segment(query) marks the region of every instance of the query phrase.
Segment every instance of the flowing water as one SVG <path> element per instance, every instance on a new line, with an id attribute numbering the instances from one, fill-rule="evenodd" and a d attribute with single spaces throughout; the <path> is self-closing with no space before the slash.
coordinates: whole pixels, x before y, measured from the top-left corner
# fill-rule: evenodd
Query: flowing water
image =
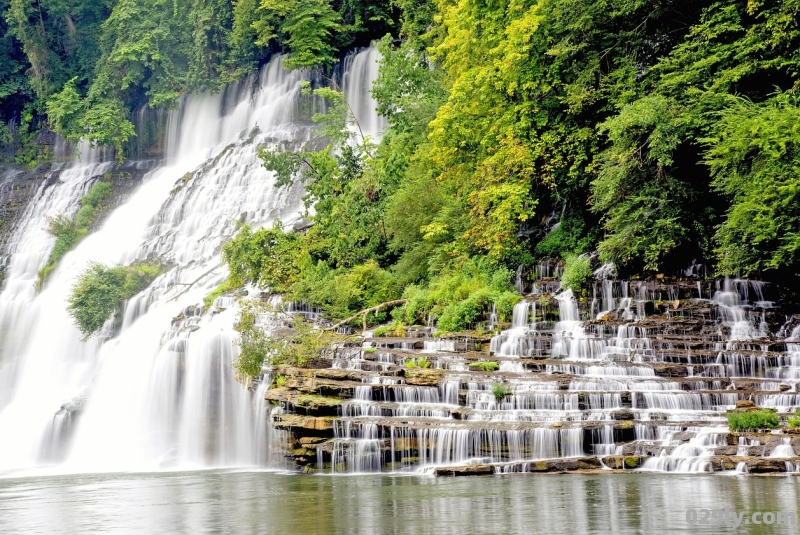
<path id="1" fill-rule="evenodd" d="M 145 176 L 143 184 L 92 233 L 63 258 L 40 293 L 35 290 L 37 271 L 45 264 L 55 239 L 46 232 L 49 217 L 74 215 L 85 192 L 114 166 L 99 152 L 84 146 L 77 161 L 55 170 L 34 197 L 15 230 L 8 248 L 6 279 L 0 298 L 0 439 L 0 473 L 47 469 L 73 472 L 254 465 L 263 464 L 270 440 L 262 389 L 253 394 L 235 381 L 230 363 L 236 352 L 235 313 L 227 299 L 216 302 L 218 314 L 202 314 L 196 305 L 226 277 L 220 262 L 220 246 L 236 233 L 239 222 L 262 226 L 281 219 L 290 228 L 301 212 L 302 185 L 276 190 L 273 176 L 262 167 L 257 147 L 284 141 L 295 147 L 314 140 L 311 125 L 301 105 L 300 83 L 309 73 L 284 71 L 278 57 L 263 68 L 259 74 L 229 87 L 219 95 L 188 95 L 167 119 L 166 160 Z M 118 336 L 113 336 L 110 321 L 99 336 L 84 341 L 65 311 L 67 296 L 78 274 L 92 262 L 123 264 L 155 259 L 170 267 L 149 288 L 126 303 Z M 378 119 L 368 90 L 377 72 L 377 51 L 372 47 L 346 59 L 341 83 L 346 94 L 357 104 L 354 111 L 369 135 L 377 138 L 384 123 Z"/>
<path id="2" fill-rule="evenodd" d="M 760 407 L 773 407 L 786 416 L 800 407 L 797 376 L 800 329 L 789 317 L 782 333 L 770 334 L 763 318 L 773 305 L 764 298 L 764 285 L 756 281 L 722 280 L 715 290 L 692 285 L 682 287 L 603 279 L 598 282 L 595 302 L 583 311 L 570 289 L 551 296 L 547 281 L 534 281 L 533 292 L 514 306 L 510 327 L 491 338 L 490 353 L 469 353 L 469 347 L 454 339 L 393 341 L 371 338 L 372 353 L 342 351 L 333 362 L 333 368 L 351 370 L 351 379 L 360 379 L 365 386 L 355 388 L 356 396 L 342 405 L 340 416 L 334 423 L 333 449 L 328 444 L 318 445 L 316 468 L 329 473 L 391 471 L 433 471 L 444 466 L 491 465 L 496 473 L 531 471 L 537 461 L 613 455 L 642 456 L 642 471 L 698 473 L 735 471 L 724 455 L 787 457 L 785 472 L 796 472 L 798 441 L 782 434 L 772 435 L 744 450 L 733 447 L 726 415 L 741 400 L 752 400 Z M 415 356 L 423 353 L 431 366 L 442 373 L 437 385 L 408 384 L 403 377 L 389 377 L 393 365 L 407 366 Z M 487 360 L 497 360 L 499 370 L 488 374 L 471 366 Z M 661 302 L 659 313 L 648 307 Z"/>
<path id="3" fill-rule="evenodd" d="M 688 523 L 688 511 L 728 509 L 751 517 L 753 512 L 794 512 L 800 497 L 800 486 L 786 486 L 781 478 L 708 477 L 650 474 L 605 475 L 493 476 L 478 478 L 438 478 L 395 476 L 308 477 L 261 472 L 205 471 L 149 474 L 74 475 L 67 477 L 0 479 L 0 525 L 5 533 L 277 533 L 351 534 L 356 533 L 416 534 L 605 533 L 632 534 L 713 533 L 797 533 L 797 526 L 742 524 L 738 527 Z"/>

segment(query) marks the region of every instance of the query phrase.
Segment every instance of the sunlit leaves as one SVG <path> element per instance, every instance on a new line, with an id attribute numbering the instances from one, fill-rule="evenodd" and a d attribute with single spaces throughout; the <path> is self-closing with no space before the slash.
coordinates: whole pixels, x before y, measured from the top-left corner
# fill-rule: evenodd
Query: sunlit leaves
<path id="1" fill-rule="evenodd" d="M 800 248 L 800 114 L 799 99 L 794 94 L 781 94 L 760 105 L 742 99 L 722 113 L 712 129 L 712 136 L 706 139 L 710 148 L 706 155 L 706 162 L 710 168 L 715 186 L 731 198 L 731 204 L 725 221 L 717 231 L 720 271 L 727 274 L 751 274 L 767 269 L 776 269 L 796 265 Z"/>

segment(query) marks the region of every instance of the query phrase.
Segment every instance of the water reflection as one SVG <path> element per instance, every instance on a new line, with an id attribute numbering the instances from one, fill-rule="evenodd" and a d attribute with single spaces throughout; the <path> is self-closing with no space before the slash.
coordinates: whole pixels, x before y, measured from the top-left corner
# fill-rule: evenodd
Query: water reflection
<path id="1" fill-rule="evenodd" d="M 395 476 L 314 477 L 258 472 L 193 472 L 181 473 L 92 475 L 0 480 L 0 531 L 18 533 L 82 533 L 99 531 L 153 533 L 393 533 L 400 534 L 533 533 L 796 533 L 798 529 L 774 525 L 729 527 L 688 525 L 685 515 L 688 508 L 728 508 L 743 512 L 764 511 L 795 512 L 799 501 L 797 477 L 772 478 L 641 474 L 615 475 L 527 475 L 456 479 Z"/>

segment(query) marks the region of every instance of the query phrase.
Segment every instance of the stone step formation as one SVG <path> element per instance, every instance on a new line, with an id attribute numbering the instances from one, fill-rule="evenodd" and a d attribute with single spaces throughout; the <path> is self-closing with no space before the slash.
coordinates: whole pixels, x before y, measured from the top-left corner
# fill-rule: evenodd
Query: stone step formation
<path id="1" fill-rule="evenodd" d="M 410 329 L 404 338 L 363 337 L 336 349 L 334 358 L 318 362 L 313 370 L 278 365 L 267 380 L 280 376 L 282 386 L 266 390 L 265 398 L 279 407 L 271 413 L 278 447 L 291 462 L 310 472 L 343 473 L 347 472 L 414 471 L 441 475 L 631 469 L 676 472 L 796 473 L 800 468 L 800 436 L 787 423 L 800 406 L 800 316 L 788 315 L 765 297 L 770 289 L 762 283 L 736 280 L 679 283 L 598 281 L 593 298 L 581 306 L 571 293 L 546 280 L 533 285 L 532 292 L 515 307 L 511 324 L 492 332 L 437 336 L 434 327 Z M 726 413 L 750 410 L 772 408 L 781 419 L 780 428 L 731 432 Z"/>

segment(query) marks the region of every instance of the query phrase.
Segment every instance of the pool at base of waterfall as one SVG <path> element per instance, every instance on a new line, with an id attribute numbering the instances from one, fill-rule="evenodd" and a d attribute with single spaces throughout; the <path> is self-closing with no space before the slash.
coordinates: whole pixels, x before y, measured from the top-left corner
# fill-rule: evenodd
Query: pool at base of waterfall
<path id="1" fill-rule="evenodd" d="M 438 478 L 414 476 L 356 475 L 346 477 L 308 476 L 271 472 L 201 471 L 136 474 L 98 474 L 0 479 L 0 531 L 7 533 L 274 533 L 438 533 L 651 533 L 704 532 L 795 533 L 798 526 L 772 525 L 706 526 L 692 521 L 691 509 L 702 520 L 702 510 L 715 511 L 726 509 L 750 518 L 753 512 L 795 513 L 800 499 L 800 489 L 793 477 L 705 477 L 657 474 L 583 475 L 516 475 L 473 478 Z"/>

